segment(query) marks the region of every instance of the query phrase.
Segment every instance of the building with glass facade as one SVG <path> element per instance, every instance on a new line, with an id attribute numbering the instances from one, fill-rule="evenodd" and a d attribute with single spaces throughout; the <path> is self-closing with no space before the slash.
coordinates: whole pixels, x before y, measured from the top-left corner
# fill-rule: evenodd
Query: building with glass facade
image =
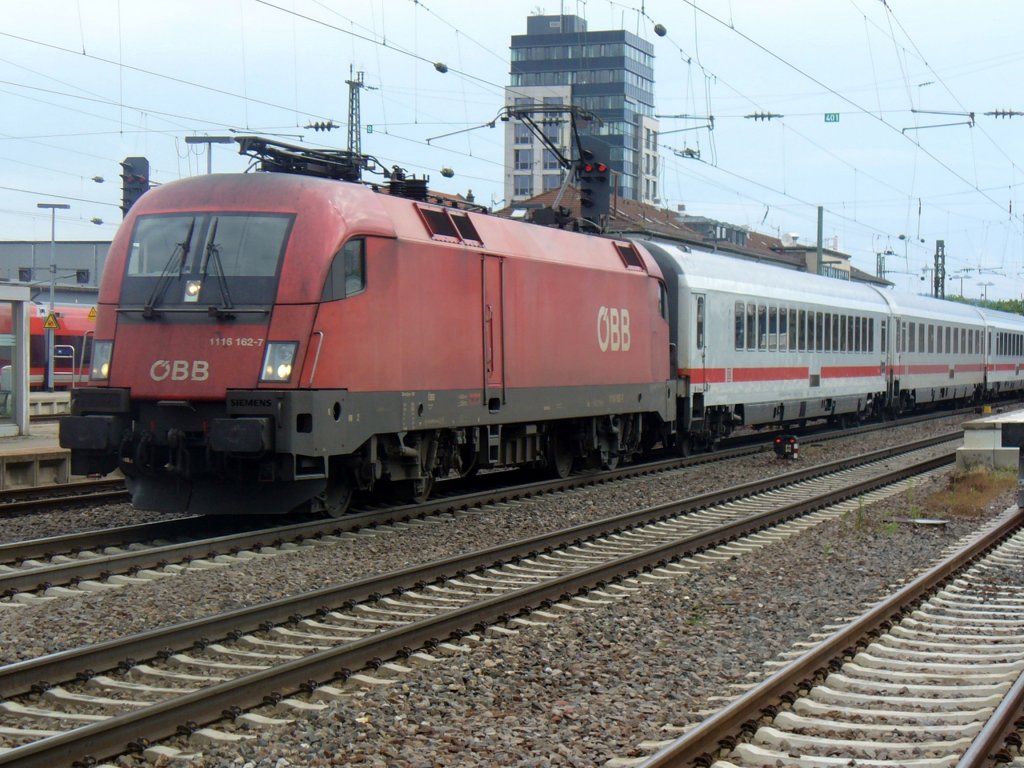
<path id="1" fill-rule="evenodd" d="M 511 36 L 511 83 L 506 89 L 506 106 L 523 109 L 536 105 L 552 107 L 573 105 L 593 113 L 599 120 L 578 123 L 579 132 L 598 134 L 611 146 L 611 168 L 617 196 L 654 204 L 659 201 L 658 182 L 657 122 L 654 117 L 653 45 L 626 30 L 587 31 L 587 21 L 575 15 L 548 16 L 538 15 L 527 18 L 527 34 Z M 523 200 L 561 185 L 565 172 L 554 154 L 534 135 L 523 121 L 514 119 L 505 124 L 505 202 Z M 536 112 L 532 118 L 565 157 L 575 158 L 567 114 Z"/>

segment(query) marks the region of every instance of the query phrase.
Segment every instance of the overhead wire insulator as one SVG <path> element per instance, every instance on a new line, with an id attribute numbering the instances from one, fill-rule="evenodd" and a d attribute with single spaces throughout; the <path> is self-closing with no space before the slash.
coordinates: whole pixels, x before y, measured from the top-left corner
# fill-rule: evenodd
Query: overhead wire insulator
<path id="1" fill-rule="evenodd" d="M 310 129 L 318 132 L 323 131 L 327 132 L 332 130 L 338 126 L 331 120 L 319 121 L 310 123 L 305 126 L 306 129 Z"/>

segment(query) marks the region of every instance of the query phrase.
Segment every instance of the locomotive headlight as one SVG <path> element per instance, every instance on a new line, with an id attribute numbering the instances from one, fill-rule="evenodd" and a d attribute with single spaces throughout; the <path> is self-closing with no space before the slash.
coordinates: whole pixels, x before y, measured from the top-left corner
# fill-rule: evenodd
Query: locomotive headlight
<path id="1" fill-rule="evenodd" d="M 187 303 L 193 303 L 198 301 L 201 288 L 201 281 L 197 280 L 190 280 L 186 282 L 183 301 Z"/>
<path id="2" fill-rule="evenodd" d="M 261 370 L 260 382 L 286 382 L 290 379 L 298 344 L 297 342 L 268 342 Z"/>
<path id="3" fill-rule="evenodd" d="M 109 379 L 110 365 L 113 342 L 109 340 L 105 341 L 96 341 L 93 347 L 90 370 L 90 380 L 95 381 L 105 381 Z"/>

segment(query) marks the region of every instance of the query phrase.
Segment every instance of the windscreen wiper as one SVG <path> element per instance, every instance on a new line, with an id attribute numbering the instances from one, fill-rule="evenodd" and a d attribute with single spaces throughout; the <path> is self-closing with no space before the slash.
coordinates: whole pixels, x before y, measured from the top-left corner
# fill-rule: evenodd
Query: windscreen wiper
<path id="1" fill-rule="evenodd" d="M 211 228 L 206 247 L 201 273 L 204 284 L 208 274 L 211 260 L 216 263 L 218 283 L 224 307 L 209 306 L 208 312 L 211 317 L 224 318 L 232 318 L 236 316 L 228 310 L 233 309 L 233 305 L 228 288 L 226 276 L 215 240 L 219 219 L 215 219 Z"/>
<path id="2" fill-rule="evenodd" d="M 176 243 L 142 312 L 144 318 L 150 319 L 158 315 L 154 310 L 155 304 L 161 300 L 171 281 L 172 268 L 176 257 L 180 254 L 178 265 L 178 277 L 180 278 L 183 273 L 191 245 L 191 241 L 195 225 L 195 217 L 193 217 L 183 242 Z"/>

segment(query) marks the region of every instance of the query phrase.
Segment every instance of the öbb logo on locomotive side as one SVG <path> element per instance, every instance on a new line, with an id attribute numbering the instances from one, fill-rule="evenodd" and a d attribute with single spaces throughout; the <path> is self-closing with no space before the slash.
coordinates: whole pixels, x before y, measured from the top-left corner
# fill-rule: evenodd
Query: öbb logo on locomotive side
<path id="1" fill-rule="evenodd" d="M 209 362 L 204 360 L 158 360 L 153 363 L 149 371 L 150 378 L 158 383 L 169 379 L 173 381 L 206 381 L 209 377 Z"/>
<path id="2" fill-rule="evenodd" d="M 597 313 L 597 338 L 599 347 L 602 352 L 610 351 L 615 352 L 628 352 L 631 346 L 630 317 L 629 310 L 625 308 L 609 308 L 601 305 Z"/>

